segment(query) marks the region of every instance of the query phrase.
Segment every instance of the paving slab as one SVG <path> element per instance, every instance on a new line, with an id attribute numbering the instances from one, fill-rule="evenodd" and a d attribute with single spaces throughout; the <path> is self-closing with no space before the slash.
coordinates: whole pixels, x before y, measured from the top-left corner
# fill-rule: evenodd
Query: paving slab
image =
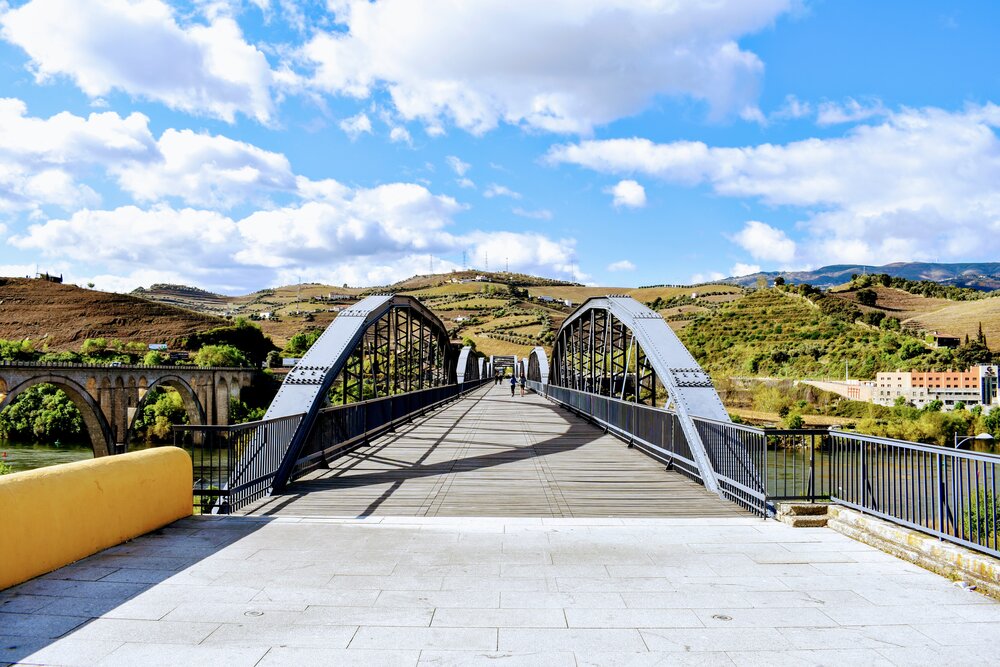
<path id="1" fill-rule="evenodd" d="M 691 518 L 540 521 L 536 518 L 383 517 L 375 522 L 340 516 L 309 520 L 205 517 L 186 519 L 164 529 L 163 535 L 138 538 L 113 556 L 121 565 L 94 582 L 70 577 L 100 575 L 89 563 L 0 592 L 0 663 L 95 665 L 99 664 L 576 665 L 921 664 L 948 659 L 951 665 L 993 662 L 1000 637 L 1000 604 L 933 574 L 881 556 L 874 550 L 827 529 L 795 529 L 775 521 Z M 158 559 L 148 547 L 166 536 L 175 551 L 213 541 L 221 547 L 179 570 L 142 567 L 144 559 Z M 124 582 L 105 580 L 125 571 L 157 573 L 163 581 Z M 785 565 L 814 567 L 807 576 L 767 567 Z M 818 564 L 851 563 L 851 572 L 822 571 Z M 718 574 L 691 574 L 703 566 L 719 570 Z M 574 553 L 587 562 L 559 562 Z M 503 560 L 537 559 L 537 565 Z M 209 539 L 214 530 L 227 539 Z"/>

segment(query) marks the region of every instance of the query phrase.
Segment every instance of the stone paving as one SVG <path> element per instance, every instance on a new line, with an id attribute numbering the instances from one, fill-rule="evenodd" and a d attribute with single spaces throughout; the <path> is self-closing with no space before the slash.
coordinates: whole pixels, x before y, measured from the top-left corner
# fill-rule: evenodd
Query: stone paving
<path id="1" fill-rule="evenodd" d="M 55 665 L 209 664 L 214 665 L 637 665 L 670 664 L 727 665 L 798 664 L 903 665 L 996 663 L 1000 638 L 1000 604 L 827 529 L 794 529 L 780 523 L 750 518 L 567 519 L 511 518 L 370 517 L 365 519 L 206 517 L 188 519 L 0 594 L 0 662 Z"/>

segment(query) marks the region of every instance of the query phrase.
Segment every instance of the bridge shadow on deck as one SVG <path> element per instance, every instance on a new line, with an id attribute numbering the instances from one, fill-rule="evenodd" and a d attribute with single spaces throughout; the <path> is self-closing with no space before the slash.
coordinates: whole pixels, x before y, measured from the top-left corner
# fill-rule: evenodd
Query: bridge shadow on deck
<path id="1" fill-rule="evenodd" d="M 315 471 L 289 486 L 285 494 L 265 499 L 247 510 L 253 515 L 326 516 L 532 516 L 536 517 L 675 516 L 746 516 L 741 510 L 677 473 L 665 471 L 663 465 L 550 402 L 534 394 L 511 397 L 508 388 L 489 386 L 333 462 L 328 470 Z"/>

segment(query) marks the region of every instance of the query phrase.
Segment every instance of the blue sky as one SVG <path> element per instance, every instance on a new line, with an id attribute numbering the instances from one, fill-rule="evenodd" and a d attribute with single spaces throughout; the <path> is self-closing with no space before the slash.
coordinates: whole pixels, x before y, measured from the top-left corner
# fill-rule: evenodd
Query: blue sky
<path id="1" fill-rule="evenodd" d="M 233 294 L 301 280 L 358 285 L 385 284 L 417 273 L 486 265 L 605 285 L 683 283 L 763 270 L 797 269 L 844 262 L 987 261 L 1000 257 L 1000 61 L 1000 7 L 995 3 L 873 2 L 802 0 L 553 0 L 549 2 L 413 0 L 194 0 L 172 4 L 157 0 L 0 0 L 0 273 L 15 276 L 44 269 L 115 291 L 158 282 L 182 282 Z"/>

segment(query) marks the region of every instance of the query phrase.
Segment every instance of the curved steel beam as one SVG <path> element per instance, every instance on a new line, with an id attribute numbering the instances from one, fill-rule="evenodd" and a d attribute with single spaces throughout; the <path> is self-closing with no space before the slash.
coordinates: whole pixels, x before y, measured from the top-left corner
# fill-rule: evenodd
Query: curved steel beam
<path id="1" fill-rule="evenodd" d="M 697 417 L 729 422 L 730 418 L 709 377 L 660 315 L 627 295 L 589 298 L 565 321 L 556 334 L 556 350 L 550 372 L 550 383 L 560 385 L 559 368 L 559 346 L 564 339 L 564 332 L 578 326 L 584 317 L 590 318 L 595 311 L 605 311 L 631 331 L 636 344 L 641 348 L 655 375 L 666 388 L 705 485 L 710 491 L 719 492 L 718 482 L 699 434 L 692 418 Z"/>
<path id="2" fill-rule="evenodd" d="M 464 346 L 459 354 L 456 366 L 456 383 L 461 383 L 480 379 L 480 364 L 476 357 L 475 353 L 471 346 Z"/>
<path id="3" fill-rule="evenodd" d="M 543 384 L 549 384 L 549 367 L 548 358 L 543 347 L 537 345 L 528 356 L 527 379 L 539 382 Z"/>
<path id="4" fill-rule="evenodd" d="M 366 297 L 350 308 L 341 312 L 288 374 L 263 418 L 267 420 L 306 413 L 287 447 L 283 462 L 276 476 L 272 492 L 280 491 L 289 479 L 299 452 L 308 436 L 318 412 L 325 404 L 327 393 L 335 380 L 345 367 L 367 331 L 392 309 L 408 309 L 416 314 L 442 346 L 444 375 L 441 379 L 443 383 L 455 377 L 446 327 L 429 309 L 413 297 L 385 294 Z"/>

